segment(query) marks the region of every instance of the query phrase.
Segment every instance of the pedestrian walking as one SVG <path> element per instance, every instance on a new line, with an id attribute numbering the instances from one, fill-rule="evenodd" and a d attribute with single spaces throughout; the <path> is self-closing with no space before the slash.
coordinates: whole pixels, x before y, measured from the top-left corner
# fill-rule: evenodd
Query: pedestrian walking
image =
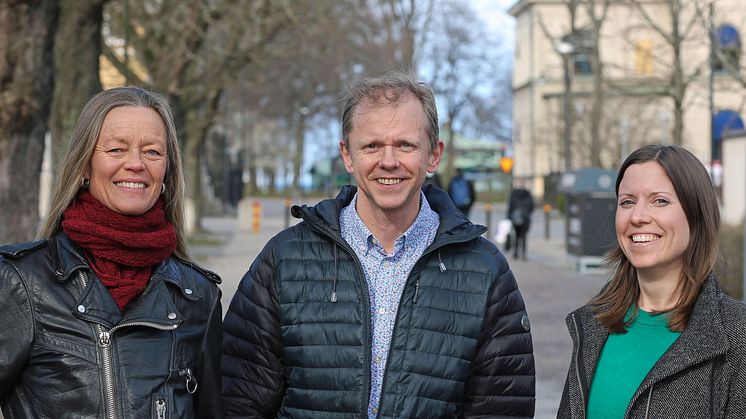
<path id="1" fill-rule="evenodd" d="M 617 206 L 615 222 L 618 247 L 608 254 L 607 259 L 612 269 L 611 279 L 587 305 L 571 313 L 566 319 L 573 342 L 573 354 L 557 418 L 746 418 L 746 305 L 723 294 L 712 272 L 717 258 L 720 221 L 718 203 L 714 188 L 702 163 L 686 149 L 673 145 L 647 145 L 633 152 L 622 164 L 616 183 Z"/>
<path id="2" fill-rule="evenodd" d="M 408 76 L 394 73 L 358 82 L 350 91 L 342 114 L 340 151 L 347 171 L 354 176 L 358 187 L 345 186 L 336 198 L 322 201 L 314 206 L 293 207 L 293 214 L 304 221 L 273 237 L 242 279 L 224 320 L 223 395 L 226 417 L 301 418 L 363 417 L 376 418 L 534 417 L 535 372 L 530 327 L 520 290 L 503 254 L 482 236 L 487 228 L 470 223 L 455 207 L 445 192 L 431 185 L 421 189 L 426 173 L 437 170 L 444 148 L 438 136 L 437 112 L 432 89 Z"/>
<path id="3" fill-rule="evenodd" d="M 462 169 L 457 168 L 456 173 L 449 183 L 448 189 L 448 193 L 452 201 L 465 217 L 469 217 L 470 210 L 473 204 L 476 200 L 476 194 L 474 188 L 473 182 L 465 177 Z"/>
<path id="4" fill-rule="evenodd" d="M 0 408 L 7 419 L 67 417 L 84 418 L 222 418 L 220 402 L 220 359 L 221 317 L 219 277 L 196 266 L 187 254 L 183 225 L 184 189 L 179 150 L 171 110 L 163 97 L 140 88 L 126 87 L 104 91 L 91 98 L 80 115 L 60 166 L 49 213 L 41 230 L 41 241 L 0 247 Z"/>
<path id="5" fill-rule="evenodd" d="M 519 257 L 526 261 L 527 237 L 531 222 L 531 215 L 534 209 L 534 201 L 532 195 L 527 189 L 516 187 L 511 191 L 509 199 L 507 218 L 511 221 L 515 234 L 515 240 L 512 244 L 514 257 L 518 259 Z"/>

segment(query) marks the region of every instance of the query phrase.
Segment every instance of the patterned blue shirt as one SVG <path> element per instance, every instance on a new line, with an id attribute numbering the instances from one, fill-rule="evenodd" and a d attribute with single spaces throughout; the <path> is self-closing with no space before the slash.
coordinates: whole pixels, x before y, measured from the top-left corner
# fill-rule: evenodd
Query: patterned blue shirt
<path id="1" fill-rule="evenodd" d="M 403 235 L 395 240 L 392 254 L 386 254 L 383 247 L 361 220 L 356 210 L 357 193 L 349 205 L 340 211 L 340 226 L 342 236 L 352 248 L 362 264 L 369 291 L 371 306 L 372 339 L 371 378 L 371 391 L 368 409 L 368 418 L 372 419 L 376 418 L 395 320 L 402 293 L 407 279 L 411 270 L 424 251 L 434 240 L 439 224 L 439 216 L 430 207 L 422 191 L 420 197 L 420 210 L 414 222 Z"/>

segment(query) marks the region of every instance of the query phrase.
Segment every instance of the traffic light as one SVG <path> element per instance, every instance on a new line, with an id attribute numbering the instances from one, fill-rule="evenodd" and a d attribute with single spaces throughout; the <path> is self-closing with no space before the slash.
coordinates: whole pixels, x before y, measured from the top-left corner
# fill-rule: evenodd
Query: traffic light
<path id="1" fill-rule="evenodd" d="M 513 165 L 513 161 L 512 157 L 501 157 L 500 160 L 500 167 L 504 173 L 508 174 L 511 172 Z"/>

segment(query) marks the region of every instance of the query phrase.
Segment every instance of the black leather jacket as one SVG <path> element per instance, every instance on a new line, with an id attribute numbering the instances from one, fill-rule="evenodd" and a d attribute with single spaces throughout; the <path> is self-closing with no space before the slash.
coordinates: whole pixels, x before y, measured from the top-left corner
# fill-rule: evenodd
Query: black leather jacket
<path id="1" fill-rule="evenodd" d="M 221 315 L 219 277 L 174 257 L 168 258 L 156 268 L 146 289 L 122 314 L 106 288 L 91 270 L 81 249 L 62 232 L 50 239 L 0 248 L 0 406 L 6 419 L 25 418 L 205 418 L 222 417 L 219 398 L 220 382 Z"/>

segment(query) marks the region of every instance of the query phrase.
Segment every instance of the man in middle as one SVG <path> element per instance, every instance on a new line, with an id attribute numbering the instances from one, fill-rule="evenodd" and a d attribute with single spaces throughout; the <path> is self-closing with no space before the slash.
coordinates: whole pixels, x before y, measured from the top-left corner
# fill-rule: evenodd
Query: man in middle
<path id="1" fill-rule="evenodd" d="M 339 146 L 347 171 L 354 176 L 357 187 L 344 187 L 337 197 L 312 206 L 294 207 L 292 213 L 304 221 L 278 234 L 267 245 L 240 283 L 224 321 L 223 400 L 227 417 L 378 418 L 534 417 L 534 364 L 529 323 L 516 281 L 502 253 L 481 236 L 487 228 L 470 223 L 457 209 L 444 191 L 431 186 L 421 189 L 427 173 L 437 170 L 444 147 L 438 136 L 437 109 L 429 86 L 397 73 L 361 81 L 348 93 L 342 118 L 343 139 Z"/>

